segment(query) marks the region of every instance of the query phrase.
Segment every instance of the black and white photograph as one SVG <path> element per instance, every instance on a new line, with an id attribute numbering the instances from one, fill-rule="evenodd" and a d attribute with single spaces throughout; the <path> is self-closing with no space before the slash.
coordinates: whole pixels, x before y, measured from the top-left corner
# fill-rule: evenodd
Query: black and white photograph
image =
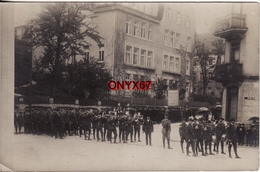
<path id="1" fill-rule="evenodd" d="M 0 74 L 1 104 L 0 171 L 165 171 L 259 171 L 259 8 L 259 2 L 151 2 L 123 2 L 65 1 L 60 2 L 6 2 L 0 4 L 1 23 L 0 32 L 1 47 Z"/>

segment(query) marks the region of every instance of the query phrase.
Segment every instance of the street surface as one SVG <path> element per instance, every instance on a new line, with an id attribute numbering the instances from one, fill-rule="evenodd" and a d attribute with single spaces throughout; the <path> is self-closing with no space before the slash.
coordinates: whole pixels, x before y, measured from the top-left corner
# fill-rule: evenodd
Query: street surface
<path id="1" fill-rule="evenodd" d="M 49 136 L 44 135 L 18 134 L 14 136 L 14 171 L 87 171 L 100 170 L 98 171 L 125 170 L 201 170 L 241 170 L 245 171 L 252 170 L 257 170 L 259 165 L 259 158 L 258 160 L 259 151 L 258 147 L 254 147 L 238 146 L 238 154 L 242 159 L 236 159 L 232 148 L 232 159 L 229 159 L 227 145 L 225 148 L 226 155 L 221 154 L 209 155 L 205 157 L 202 157 L 200 152 L 198 157 L 189 157 L 184 153 L 181 152 L 178 129 L 180 123 L 176 124 L 172 124 L 171 143 L 172 149 L 163 149 L 162 142 L 161 125 L 158 124 L 154 125 L 154 132 L 152 135 L 152 146 L 146 146 L 145 141 L 145 135 L 141 132 L 141 138 L 142 142 L 112 144 L 109 142 L 98 142 L 95 140 L 87 141 L 78 136 L 68 136 L 64 139 L 55 139 Z M 184 143 L 184 147 L 186 147 L 186 143 Z"/>

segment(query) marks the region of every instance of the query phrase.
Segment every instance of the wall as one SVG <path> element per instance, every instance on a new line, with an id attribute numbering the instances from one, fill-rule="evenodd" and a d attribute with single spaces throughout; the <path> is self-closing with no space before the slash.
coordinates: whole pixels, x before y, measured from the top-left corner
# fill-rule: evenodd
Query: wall
<path id="1" fill-rule="evenodd" d="M 245 3 L 243 4 L 242 5 L 242 13 L 246 13 L 246 24 L 248 28 L 248 30 L 245 37 L 241 42 L 241 54 L 240 58 L 242 58 L 243 67 L 243 71 L 245 75 L 252 76 L 259 76 L 259 14 L 258 10 L 259 6 L 257 3 Z"/>
<path id="2" fill-rule="evenodd" d="M 238 110 L 238 117 L 237 121 L 245 121 L 251 117 L 255 116 L 259 116 L 259 81 L 249 80 L 245 80 L 242 84 L 242 85 L 243 86 L 239 87 L 239 91 Z"/>

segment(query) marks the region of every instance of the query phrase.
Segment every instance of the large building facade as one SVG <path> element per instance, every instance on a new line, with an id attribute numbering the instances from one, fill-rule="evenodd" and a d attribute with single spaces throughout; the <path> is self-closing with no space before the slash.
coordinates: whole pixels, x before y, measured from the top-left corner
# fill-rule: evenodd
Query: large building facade
<path id="1" fill-rule="evenodd" d="M 217 66 L 216 71 L 215 80 L 222 83 L 224 88 L 223 97 L 222 115 L 228 120 L 233 117 L 238 121 L 246 121 L 251 117 L 259 115 L 259 39 L 259 7 L 257 3 L 234 3 L 230 9 L 230 14 L 220 19 L 216 22 L 216 29 L 214 35 L 226 39 L 225 59 L 223 64 Z"/>
<path id="2" fill-rule="evenodd" d="M 94 10 L 92 18 L 97 30 L 103 38 L 103 44 L 95 46 L 95 43 L 89 48 L 90 56 L 98 57 L 101 63 L 104 62 L 109 70 L 114 80 L 150 80 L 155 81 L 157 77 L 162 77 L 167 80 L 167 83 L 183 81 L 186 88 L 186 96 L 188 97 L 192 87 L 190 80 L 192 59 L 191 54 L 194 44 L 196 35 L 195 30 L 195 20 L 192 8 L 184 4 L 136 3 L 117 3 L 115 4 L 106 4 L 100 5 Z M 124 91 L 123 96 L 132 96 L 131 91 Z"/>

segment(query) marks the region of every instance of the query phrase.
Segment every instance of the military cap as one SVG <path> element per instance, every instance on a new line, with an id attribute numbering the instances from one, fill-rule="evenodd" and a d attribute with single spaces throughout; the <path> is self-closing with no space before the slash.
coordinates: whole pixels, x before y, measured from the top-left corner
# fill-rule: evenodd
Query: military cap
<path id="1" fill-rule="evenodd" d="M 188 121 L 193 121 L 193 119 L 191 118 L 189 118 Z"/>

